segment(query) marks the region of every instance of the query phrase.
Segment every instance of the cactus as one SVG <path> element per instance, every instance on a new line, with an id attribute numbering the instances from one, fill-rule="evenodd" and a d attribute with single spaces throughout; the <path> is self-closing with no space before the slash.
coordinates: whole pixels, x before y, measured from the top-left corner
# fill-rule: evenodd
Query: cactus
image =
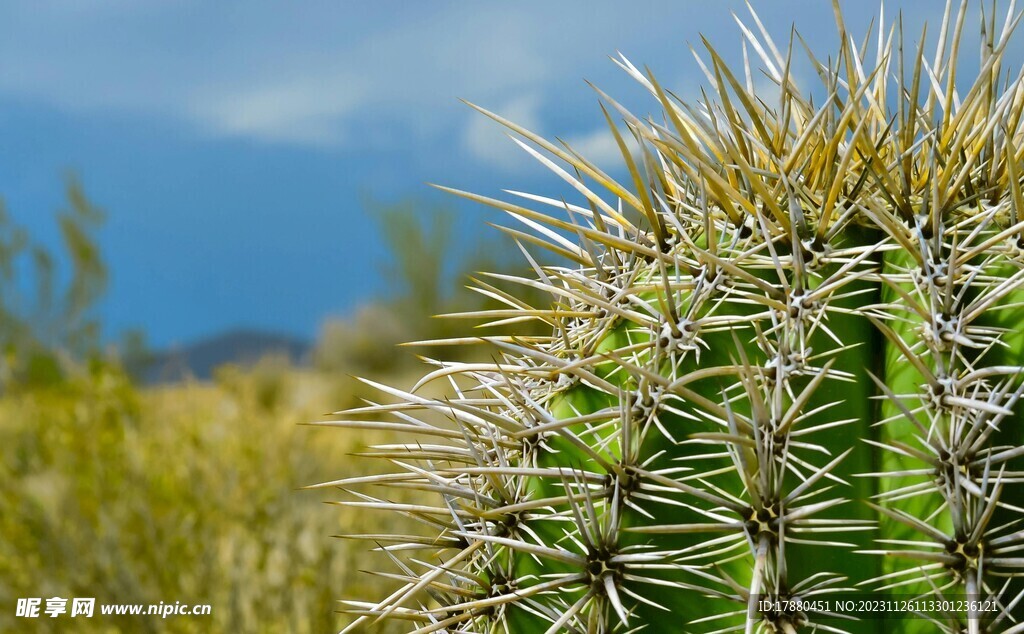
<path id="1" fill-rule="evenodd" d="M 837 3 L 839 50 L 826 60 L 806 53 L 822 84 L 808 95 L 798 90 L 791 70 L 799 35 L 780 48 L 755 15 L 741 22 L 743 67 L 732 71 L 709 42 L 695 58 L 708 83 L 699 103 L 683 102 L 622 56 L 616 62 L 660 104 L 659 118 L 639 119 L 601 91 L 602 110 L 629 176 L 619 183 L 584 157 L 478 107 L 512 133 L 521 147 L 576 191 L 577 203 L 514 192 L 515 202 L 448 190 L 507 213 L 526 229 L 506 228 L 533 266 L 531 276 L 489 274 L 476 281 L 478 289 L 507 307 L 479 314 L 488 326 L 543 322 L 545 336 L 483 335 L 439 343 L 489 345 L 490 363 L 431 360 L 436 367 L 408 391 L 373 383 L 388 397 L 319 424 L 399 431 L 408 441 L 373 449 L 391 472 L 331 482 L 355 497 L 342 503 L 415 518 L 425 528 L 421 535 L 365 535 L 387 559 L 397 589 L 385 598 L 347 602 L 352 631 L 393 620 L 413 632 L 494 632 L 1022 632 L 1024 556 L 1021 407 L 1024 336 L 1018 322 L 1024 314 L 1023 71 L 1006 66 L 1005 50 L 1020 15 L 982 5 L 979 70 L 972 82 L 957 74 L 970 6 L 946 4 L 935 49 L 910 48 L 899 21 L 857 41 L 848 33 Z M 857 620 L 773 600 L 842 598 L 850 593 L 991 601 L 987 609 L 963 604 L 900 621 Z M 551 301 L 536 307 L 518 299 L 514 286 L 543 290 Z M 751 58 L 773 85 L 771 94 L 755 89 Z M 559 263 L 541 267 L 529 248 L 551 251 Z M 448 384 L 448 398 L 423 394 L 434 381 Z"/>

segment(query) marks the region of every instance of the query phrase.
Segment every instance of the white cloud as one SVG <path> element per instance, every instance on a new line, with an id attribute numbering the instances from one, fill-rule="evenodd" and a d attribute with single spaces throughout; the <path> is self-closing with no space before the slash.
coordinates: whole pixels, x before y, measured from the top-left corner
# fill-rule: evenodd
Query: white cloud
<path id="1" fill-rule="evenodd" d="M 615 11 L 589 11 L 581 21 L 582 3 L 468 4 L 455 2 L 411 3 L 400 10 L 371 3 L 345 4 L 311 1 L 300 11 L 283 11 L 278 3 L 253 0 L 242 4 L 160 0 L 144 3 L 110 0 L 88 3 L 47 0 L 42 3 L 16 0 L 0 6 L 0 96 L 76 113 L 130 113 L 176 120 L 206 134 L 233 136 L 275 142 L 322 145 L 357 144 L 370 135 L 390 143 L 436 139 L 460 125 L 468 111 L 456 100 L 461 97 L 485 104 L 511 104 L 524 109 L 521 95 L 547 93 L 564 81 L 582 93 L 585 67 L 615 73 L 605 56 L 636 38 L 654 35 L 639 24 L 622 25 Z M 483 148 L 479 122 L 470 136 L 489 160 L 508 161 Z"/>
<path id="2" fill-rule="evenodd" d="M 606 168 L 622 164 L 622 154 L 612 132 L 605 126 L 587 133 L 566 138 L 566 143 L 585 158 L 602 168 Z M 628 149 L 632 137 L 624 137 Z"/>
<path id="3" fill-rule="evenodd" d="M 394 143 L 433 140 L 461 125 L 467 113 L 457 97 L 494 107 L 513 106 L 538 119 L 537 106 L 525 102 L 542 93 L 553 112 L 584 87 L 580 79 L 620 75 L 605 57 L 619 48 L 659 69 L 685 55 L 678 24 L 685 22 L 688 33 L 719 31 L 729 24 L 726 42 L 736 42 L 739 36 L 727 18 L 727 3 L 712 11 L 706 3 L 645 0 L 641 14 L 652 19 L 622 21 L 620 7 L 609 0 L 507 3 L 403 3 L 400 10 L 387 3 L 338 3 L 331 0 L 310 0 L 301 11 L 285 11 L 279 3 L 257 0 L 238 3 L 177 0 L 75 2 L 71 0 L 9 0 L 0 6 L 0 97 L 74 112 L 131 113 L 178 120 L 206 134 L 237 136 L 267 141 L 333 146 L 363 142 L 370 134 Z M 463 140 L 474 156 L 509 166 L 517 150 L 488 136 L 482 128 L 495 125 L 474 114 Z M 614 148 L 610 138 L 595 131 L 575 139 L 596 156 L 610 157 Z"/>
<path id="4" fill-rule="evenodd" d="M 215 133 L 231 136 L 252 137 L 267 141 L 279 141 L 318 146 L 336 146 L 344 142 L 346 133 L 344 128 L 345 118 L 366 102 L 367 91 L 358 78 L 340 77 L 331 82 L 307 78 L 287 81 L 262 87 L 223 91 L 197 99 L 192 111 L 193 116 Z"/>
<path id="5" fill-rule="evenodd" d="M 509 171 L 519 170 L 536 161 L 508 138 L 509 130 L 494 120 L 474 110 L 467 114 L 469 118 L 462 137 L 463 147 L 472 157 L 484 161 L 493 166 Z M 540 99 L 538 95 L 532 94 L 515 99 L 501 107 L 488 109 L 526 129 L 540 133 Z"/>
<path id="6" fill-rule="evenodd" d="M 0 8 L 0 96 L 13 96 L 73 112 L 124 112 L 178 119 L 206 133 L 303 144 L 338 145 L 351 140 L 353 123 L 372 118 L 379 125 L 402 124 L 405 134 L 436 134 L 465 110 L 457 98 L 500 99 L 551 80 L 549 64 L 537 43 L 545 37 L 529 10 L 491 6 L 439 5 L 435 8 L 401 11 L 378 9 L 342 10 L 334 3 L 313 3 L 306 12 L 283 12 L 272 3 L 248 2 L 240 12 L 225 4 L 157 3 L 111 10 L 105 5 L 64 14 L 61 1 L 51 0 L 45 11 L 18 2 Z"/>

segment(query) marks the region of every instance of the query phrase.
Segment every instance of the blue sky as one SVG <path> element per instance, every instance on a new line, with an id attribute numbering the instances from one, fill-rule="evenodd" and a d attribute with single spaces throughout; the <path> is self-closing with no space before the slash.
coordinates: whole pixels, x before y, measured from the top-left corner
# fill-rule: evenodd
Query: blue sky
<path id="1" fill-rule="evenodd" d="M 564 193 L 554 179 L 506 138 L 500 128 L 458 101 L 464 97 L 549 136 L 559 136 L 604 165 L 614 164 L 614 149 L 587 78 L 643 115 L 655 107 L 608 58 L 619 50 L 683 95 L 695 96 L 701 83 L 686 44 L 706 35 L 736 62 L 740 33 L 729 12 L 746 16 L 743 2 L 700 0 L 613 2 L 262 2 L 9 0 L 0 5 L 0 193 L 13 217 L 45 238 L 54 239 L 53 211 L 62 203 L 62 179 L 69 170 L 79 175 L 91 199 L 109 213 L 101 238 L 112 274 L 111 287 L 100 311 L 109 337 L 130 326 L 145 329 L 154 345 L 165 346 L 242 325 L 313 338 L 323 318 L 348 314 L 357 304 L 387 291 L 380 269 L 387 255 L 375 225 L 362 206 L 367 197 L 386 202 L 412 197 L 457 208 L 463 239 L 492 232 L 484 223 L 502 220 L 496 212 L 462 204 L 428 188 L 431 181 L 494 196 L 503 188 Z M 824 0 L 755 2 L 767 27 L 783 42 L 793 22 L 816 50 L 826 55 L 836 45 L 830 3 Z M 915 38 L 925 17 L 937 28 L 942 2 L 887 2 L 888 16 L 902 8 Z M 852 31 L 862 34 L 877 5 L 844 2 Z"/>

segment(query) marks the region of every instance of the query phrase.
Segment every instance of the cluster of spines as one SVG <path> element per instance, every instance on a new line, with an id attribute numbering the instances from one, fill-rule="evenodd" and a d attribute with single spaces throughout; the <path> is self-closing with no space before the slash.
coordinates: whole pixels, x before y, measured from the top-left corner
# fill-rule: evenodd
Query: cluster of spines
<path id="1" fill-rule="evenodd" d="M 952 614 L 931 624 L 949 632 L 1019 631 L 1011 616 L 1024 595 L 1011 584 L 1024 570 L 1024 535 L 1015 521 L 1021 511 L 1004 493 L 1022 478 L 1009 464 L 1024 453 L 1008 426 L 1021 393 L 1021 338 L 1010 331 L 1024 295 L 1020 169 L 1024 99 L 1020 76 L 1003 76 L 1005 45 L 1020 18 L 1011 4 L 1002 23 L 983 6 L 980 73 L 965 93 L 958 90 L 957 64 L 968 6 L 946 6 L 934 58 L 905 52 L 901 25 L 855 43 L 836 9 L 841 45 L 834 64 L 809 57 L 825 91 L 820 107 L 796 90 L 792 62 L 795 37 L 783 54 L 756 17 L 743 30 L 744 73 L 738 78 L 707 42 L 708 61 L 697 58 L 713 92 L 695 106 L 683 103 L 623 58 L 618 62 L 662 104 L 665 121 L 640 120 L 602 93 L 633 135 L 629 143 L 605 111 L 632 183 L 624 186 L 566 146 L 555 145 L 485 110 L 521 138 L 520 145 L 579 192 L 581 205 L 516 192 L 520 198 L 565 212 L 566 219 L 508 202 L 455 192 L 508 212 L 532 231 L 507 230 L 521 244 L 546 248 L 575 266 L 539 267 L 524 247 L 536 277 L 493 275 L 478 288 L 509 307 L 484 314 L 494 325 L 537 319 L 551 326 L 549 337 L 479 337 L 447 341 L 452 344 L 487 341 L 501 358 L 493 363 L 442 363 L 409 392 L 378 385 L 398 403 L 369 405 L 323 424 L 400 431 L 416 439 L 375 449 L 397 472 L 333 482 L 361 499 L 350 504 L 408 515 L 429 527 L 428 535 L 368 535 L 394 562 L 400 589 L 374 603 L 349 603 L 357 626 L 384 618 L 408 619 L 413 632 L 633 631 L 680 597 L 712 597 L 711 613 L 683 610 L 692 628 L 794 633 L 813 621 L 819 631 L 847 631 L 843 622 L 812 614 L 758 610 L 757 598 L 809 598 L 854 585 L 942 596 L 959 593 L 999 602 L 996 614 Z M 887 564 L 813 565 L 805 555 L 827 549 L 856 549 L 874 523 L 852 502 L 874 480 L 885 537 L 863 554 L 884 554 Z M 368 484 L 430 494 L 413 505 L 352 490 Z M 528 306 L 500 284 L 523 284 L 550 294 L 549 306 Z M 754 88 L 747 45 L 773 83 L 777 104 Z M 420 397 L 424 384 L 449 381 L 451 398 Z M 868 442 L 836 446 L 852 434 Z M 594 183 L 618 200 L 607 202 Z"/>

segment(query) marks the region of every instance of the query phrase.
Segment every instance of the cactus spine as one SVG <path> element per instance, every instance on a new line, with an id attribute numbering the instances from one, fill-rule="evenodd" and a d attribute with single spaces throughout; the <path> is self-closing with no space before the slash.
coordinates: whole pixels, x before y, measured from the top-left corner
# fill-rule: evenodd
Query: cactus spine
<path id="1" fill-rule="evenodd" d="M 935 51 L 906 48 L 901 23 L 856 43 L 835 6 L 841 48 L 827 63 L 807 53 L 821 83 L 814 99 L 801 93 L 791 78 L 795 41 L 780 49 L 753 12 L 744 33 L 742 74 L 730 69 L 709 42 L 697 59 L 710 91 L 696 105 L 681 101 L 623 57 L 616 62 L 659 102 L 663 118 L 641 120 L 601 92 L 605 115 L 629 177 L 621 184 L 579 154 L 481 109 L 522 139 L 516 142 L 575 190 L 579 204 L 521 193 L 517 203 L 450 190 L 508 213 L 528 229 L 508 229 L 530 259 L 535 276 L 490 275 L 478 288 L 508 306 L 487 314 L 492 325 L 538 320 L 551 328 L 547 336 L 482 336 L 447 343 L 485 342 L 495 353 L 494 363 L 441 362 L 408 392 L 375 383 L 390 401 L 344 412 L 324 425 L 400 430 L 409 441 L 375 448 L 393 473 L 331 482 L 359 498 L 347 504 L 411 516 L 426 527 L 424 535 L 366 535 L 388 555 L 400 588 L 375 602 L 348 601 L 356 618 L 348 631 L 394 618 L 415 632 L 970 632 L 1022 632 L 1024 555 L 1021 419 L 1024 295 L 1023 70 L 1005 67 L 1004 52 L 1019 18 L 1012 5 L 1000 21 L 995 6 L 982 6 L 980 71 L 969 85 L 957 73 L 969 3 L 947 3 Z M 764 605 L 757 599 L 836 598 L 855 588 L 941 598 L 992 599 L 998 609 L 965 608 L 889 625 Z M 547 292 L 550 303 L 531 307 L 508 288 L 517 284 Z M 776 87 L 770 98 L 754 90 L 751 55 Z M 547 248 L 568 265 L 539 267 L 525 247 Z M 451 398 L 421 397 L 421 387 L 436 380 L 450 383 Z M 392 501 L 388 489 L 423 492 L 417 504 Z"/>

